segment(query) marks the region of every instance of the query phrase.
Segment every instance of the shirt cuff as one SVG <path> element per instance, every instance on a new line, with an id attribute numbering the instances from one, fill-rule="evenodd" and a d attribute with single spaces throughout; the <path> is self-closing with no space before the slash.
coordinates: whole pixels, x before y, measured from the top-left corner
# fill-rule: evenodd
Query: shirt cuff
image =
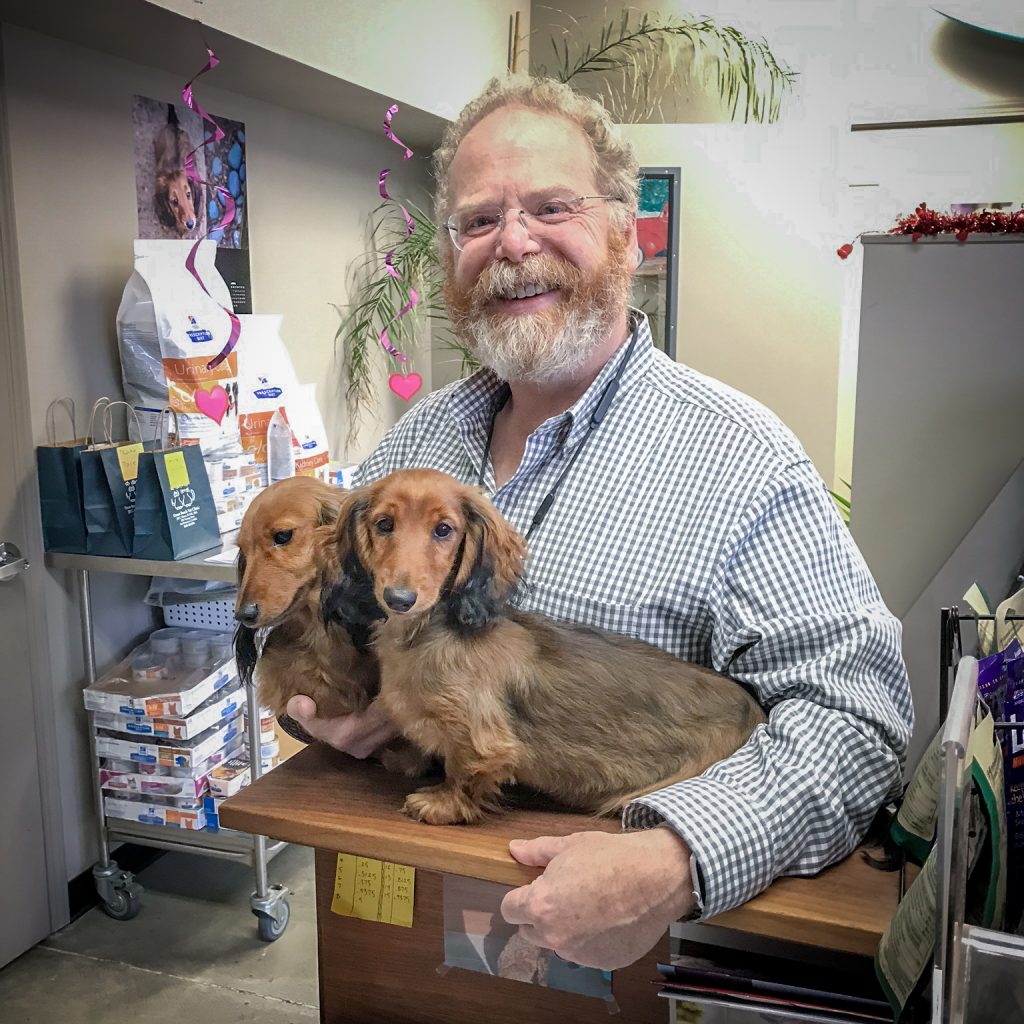
<path id="1" fill-rule="evenodd" d="M 281 728 L 286 733 L 292 738 L 307 745 L 316 742 L 314 738 L 300 725 L 292 718 L 286 714 L 282 714 L 277 717 L 277 721 Z"/>
<path id="2" fill-rule="evenodd" d="M 707 919 L 743 903 L 765 889 L 774 877 L 771 837 L 755 806 L 731 784 L 708 777 L 698 777 L 646 795 L 630 803 L 623 812 L 623 829 L 632 830 L 654 827 L 664 822 L 671 826 L 690 848 L 700 866 L 703 884 L 704 912 L 701 919 Z"/>

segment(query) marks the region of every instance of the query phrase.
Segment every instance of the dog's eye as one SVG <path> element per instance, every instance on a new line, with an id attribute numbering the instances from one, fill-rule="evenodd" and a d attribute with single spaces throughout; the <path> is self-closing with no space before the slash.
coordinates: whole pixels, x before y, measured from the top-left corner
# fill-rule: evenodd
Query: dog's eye
<path id="1" fill-rule="evenodd" d="M 273 541 L 276 546 L 283 546 L 288 544 L 293 537 L 294 529 L 276 531 L 273 535 Z"/>
<path id="2" fill-rule="evenodd" d="M 447 523 L 443 522 L 436 525 L 433 532 L 434 537 L 438 539 L 444 539 L 450 536 L 453 531 L 452 526 Z"/>
<path id="3" fill-rule="evenodd" d="M 382 516 L 375 522 L 375 526 L 379 533 L 384 534 L 389 534 L 393 532 L 394 528 L 394 521 L 392 517 L 386 516 Z"/>

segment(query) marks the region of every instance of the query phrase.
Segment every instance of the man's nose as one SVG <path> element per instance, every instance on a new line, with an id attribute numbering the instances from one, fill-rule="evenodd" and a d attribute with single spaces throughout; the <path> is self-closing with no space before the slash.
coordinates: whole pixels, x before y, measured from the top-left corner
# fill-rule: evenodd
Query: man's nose
<path id="1" fill-rule="evenodd" d="M 540 246 L 531 234 L 522 210 L 510 210 L 505 214 L 504 222 L 499 229 L 496 257 L 518 262 L 528 255 L 534 254 L 540 251 Z"/>

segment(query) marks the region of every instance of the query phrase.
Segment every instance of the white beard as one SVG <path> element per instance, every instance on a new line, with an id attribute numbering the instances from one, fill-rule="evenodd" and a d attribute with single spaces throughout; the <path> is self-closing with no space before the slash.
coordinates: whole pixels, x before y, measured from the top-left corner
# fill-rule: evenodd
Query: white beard
<path id="1" fill-rule="evenodd" d="M 483 316 L 468 325 L 472 346 L 481 363 L 489 367 L 503 380 L 536 384 L 552 384 L 571 378 L 603 341 L 610 327 L 601 311 L 591 307 L 585 310 L 571 309 L 561 316 L 561 324 L 553 324 L 546 314 L 514 315 L 500 318 Z"/>

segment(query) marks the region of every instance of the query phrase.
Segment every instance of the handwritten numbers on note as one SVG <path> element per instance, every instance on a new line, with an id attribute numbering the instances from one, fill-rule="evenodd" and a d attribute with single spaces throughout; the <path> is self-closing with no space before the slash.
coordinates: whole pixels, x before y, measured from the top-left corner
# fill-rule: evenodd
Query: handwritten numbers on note
<path id="1" fill-rule="evenodd" d="M 338 853 L 334 890 L 331 908 L 334 913 L 363 920 L 409 927 L 413 924 L 415 869 L 374 859 Z"/>

